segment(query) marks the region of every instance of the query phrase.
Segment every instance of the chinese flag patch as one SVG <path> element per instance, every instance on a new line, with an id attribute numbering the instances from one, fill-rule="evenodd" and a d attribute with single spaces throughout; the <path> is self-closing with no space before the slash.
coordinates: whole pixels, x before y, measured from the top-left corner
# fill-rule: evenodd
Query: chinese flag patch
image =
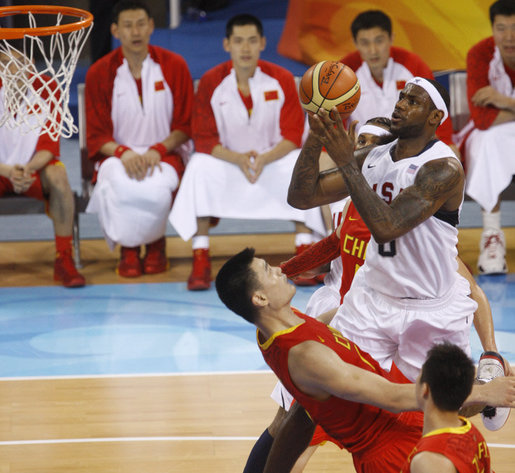
<path id="1" fill-rule="evenodd" d="M 405 87 L 406 83 L 406 81 L 404 80 L 399 80 L 401 81 L 396 81 L 397 90 L 401 90 Z"/>
<path id="2" fill-rule="evenodd" d="M 276 100 L 278 100 L 278 91 L 276 90 L 273 90 L 269 91 L 265 91 L 264 94 L 265 101 Z"/>
<path id="3" fill-rule="evenodd" d="M 164 84 L 164 83 L 161 79 L 160 81 L 156 81 L 154 85 L 155 87 L 155 91 L 160 91 L 165 89 Z"/>

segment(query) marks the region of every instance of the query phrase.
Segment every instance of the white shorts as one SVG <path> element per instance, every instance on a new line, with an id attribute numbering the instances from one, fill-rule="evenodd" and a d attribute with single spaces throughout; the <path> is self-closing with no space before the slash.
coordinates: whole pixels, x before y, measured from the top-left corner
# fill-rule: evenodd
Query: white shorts
<path id="1" fill-rule="evenodd" d="M 152 176 L 148 175 L 141 181 L 129 178 L 120 159 L 114 157 L 110 157 L 102 163 L 99 170 L 97 181 L 85 212 L 97 214 L 107 242 L 111 250 L 118 244 L 128 247 L 133 247 L 152 242 L 160 238 L 165 234 L 167 221 L 172 202 L 172 194 L 177 188 L 179 181 L 177 173 L 173 167 L 165 162 L 161 163 L 161 171 L 155 168 Z"/>
<path id="2" fill-rule="evenodd" d="M 486 130 L 473 130 L 467 139 L 465 146 L 466 168 L 466 193 L 487 211 L 491 211 L 496 204 L 500 194 L 510 184 L 515 173 L 515 122 L 509 122 L 504 124 L 493 126 Z"/>
<path id="3" fill-rule="evenodd" d="M 309 316 L 316 317 L 339 306 L 340 300 L 340 294 L 329 287 L 324 285 L 314 292 L 308 301 L 305 312 Z M 287 411 L 288 411 L 294 398 L 284 387 L 280 381 L 278 381 L 275 386 L 271 394 L 271 398 Z"/>
<path id="4" fill-rule="evenodd" d="M 389 370 L 393 361 L 408 379 L 415 381 L 424 362 L 428 351 L 434 344 L 446 341 L 458 345 L 470 356 L 470 329 L 478 303 L 469 297 L 470 289 L 468 281 L 456 273 L 456 282 L 443 298 L 428 300 L 402 299 L 387 296 L 371 289 L 365 283 L 363 271 L 358 271 L 348 292 L 330 325 L 371 355 L 384 369 Z"/>

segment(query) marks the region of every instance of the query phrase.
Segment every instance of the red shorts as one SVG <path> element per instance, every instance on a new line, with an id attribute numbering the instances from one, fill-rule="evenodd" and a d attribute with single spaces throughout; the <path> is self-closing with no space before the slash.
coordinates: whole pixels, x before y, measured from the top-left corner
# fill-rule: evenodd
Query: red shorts
<path id="1" fill-rule="evenodd" d="M 317 425 L 314 432 L 312 439 L 309 444 L 311 446 L 315 446 L 322 445 L 328 441 L 332 442 L 336 445 L 341 449 L 345 447 L 337 440 L 332 437 L 323 430 L 323 428 Z"/>
<path id="2" fill-rule="evenodd" d="M 40 176 L 40 171 L 37 171 L 34 175 L 35 179 L 30 188 L 26 192 L 19 194 L 15 193 L 12 185 L 11 181 L 7 178 L 0 176 L 0 197 L 7 195 L 21 195 L 34 198 L 40 200 L 47 200 L 47 196 L 45 196 L 42 186 Z M 62 162 L 55 158 L 54 158 L 46 165 L 58 165 L 65 166 Z"/>
<path id="3" fill-rule="evenodd" d="M 396 422 L 378 436 L 374 446 L 361 452 L 352 453 L 354 466 L 357 473 L 399 473 L 406 460 L 413 449 L 422 436 L 423 420 L 423 413 L 418 412 L 405 412 L 400 414 Z"/>

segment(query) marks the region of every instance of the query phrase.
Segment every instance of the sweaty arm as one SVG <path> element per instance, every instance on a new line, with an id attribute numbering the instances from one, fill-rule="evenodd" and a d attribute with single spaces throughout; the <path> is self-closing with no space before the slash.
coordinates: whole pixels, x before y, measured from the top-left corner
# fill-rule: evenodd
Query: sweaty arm
<path id="1" fill-rule="evenodd" d="M 354 204 L 377 243 L 386 243 L 405 234 L 440 209 L 451 211 L 457 209 L 461 202 L 464 183 L 464 173 L 459 161 L 452 157 L 436 159 L 423 165 L 417 173 L 414 184 L 405 189 L 389 204 L 382 200 L 368 184 L 361 171 L 361 164 L 355 159 L 351 136 L 344 128 L 340 116 L 336 117 L 336 127 L 326 111 L 322 110 L 313 119 L 313 127 L 323 143 L 331 157 L 339 167 L 340 172 Z"/>
<path id="2" fill-rule="evenodd" d="M 294 207 L 305 210 L 338 201 L 348 196 L 349 194 L 346 184 L 338 168 L 337 167 L 320 171 L 319 159 L 322 151 L 322 145 L 316 134 L 311 129 L 302 148 L 294 168 L 288 192 L 288 203 Z M 371 147 L 367 147 L 355 152 L 357 162 L 362 164 Z M 312 119 L 310 116 L 310 124 Z"/>
<path id="3" fill-rule="evenodd" d="M 289 350 L 288 367 L 292 381 L 302 392 L 320 401 L 327 400 L 331 395 L 350 401 L 369 404 L 394 412 L 398 412 L 418 409 L 415 394 L 415 386 L 411 384 L 396 384 L 370 371 L 365 370 L 345 362 L 330 348 L 316 341 L 305 341 Z"/>
<path id="4" fill-rule="evenodd" d="M 489 302 L 485 294 L 461 259 L 458 256 L 458 273 L 464 277 L 469 281 L 471 292 L 470 297 L 477 302 L 478 307 L 474 314 L 474 325 L 481 342 L 484 351 L 491 351 L 498 352 L 495 339 L 495 335 L 491 309 Z"/>

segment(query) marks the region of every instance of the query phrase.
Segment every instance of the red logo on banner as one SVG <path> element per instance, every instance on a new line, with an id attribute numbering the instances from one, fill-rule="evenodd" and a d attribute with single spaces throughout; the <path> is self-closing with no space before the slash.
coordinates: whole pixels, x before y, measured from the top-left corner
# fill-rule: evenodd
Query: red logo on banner
<path id="1" fill-rule="evenodd" d="M 278 100 L 278 92 L 277 90 L 274 90 L 270 91 L 265 91 L 264 94 L 265 101 L 276 100 Z"/>

